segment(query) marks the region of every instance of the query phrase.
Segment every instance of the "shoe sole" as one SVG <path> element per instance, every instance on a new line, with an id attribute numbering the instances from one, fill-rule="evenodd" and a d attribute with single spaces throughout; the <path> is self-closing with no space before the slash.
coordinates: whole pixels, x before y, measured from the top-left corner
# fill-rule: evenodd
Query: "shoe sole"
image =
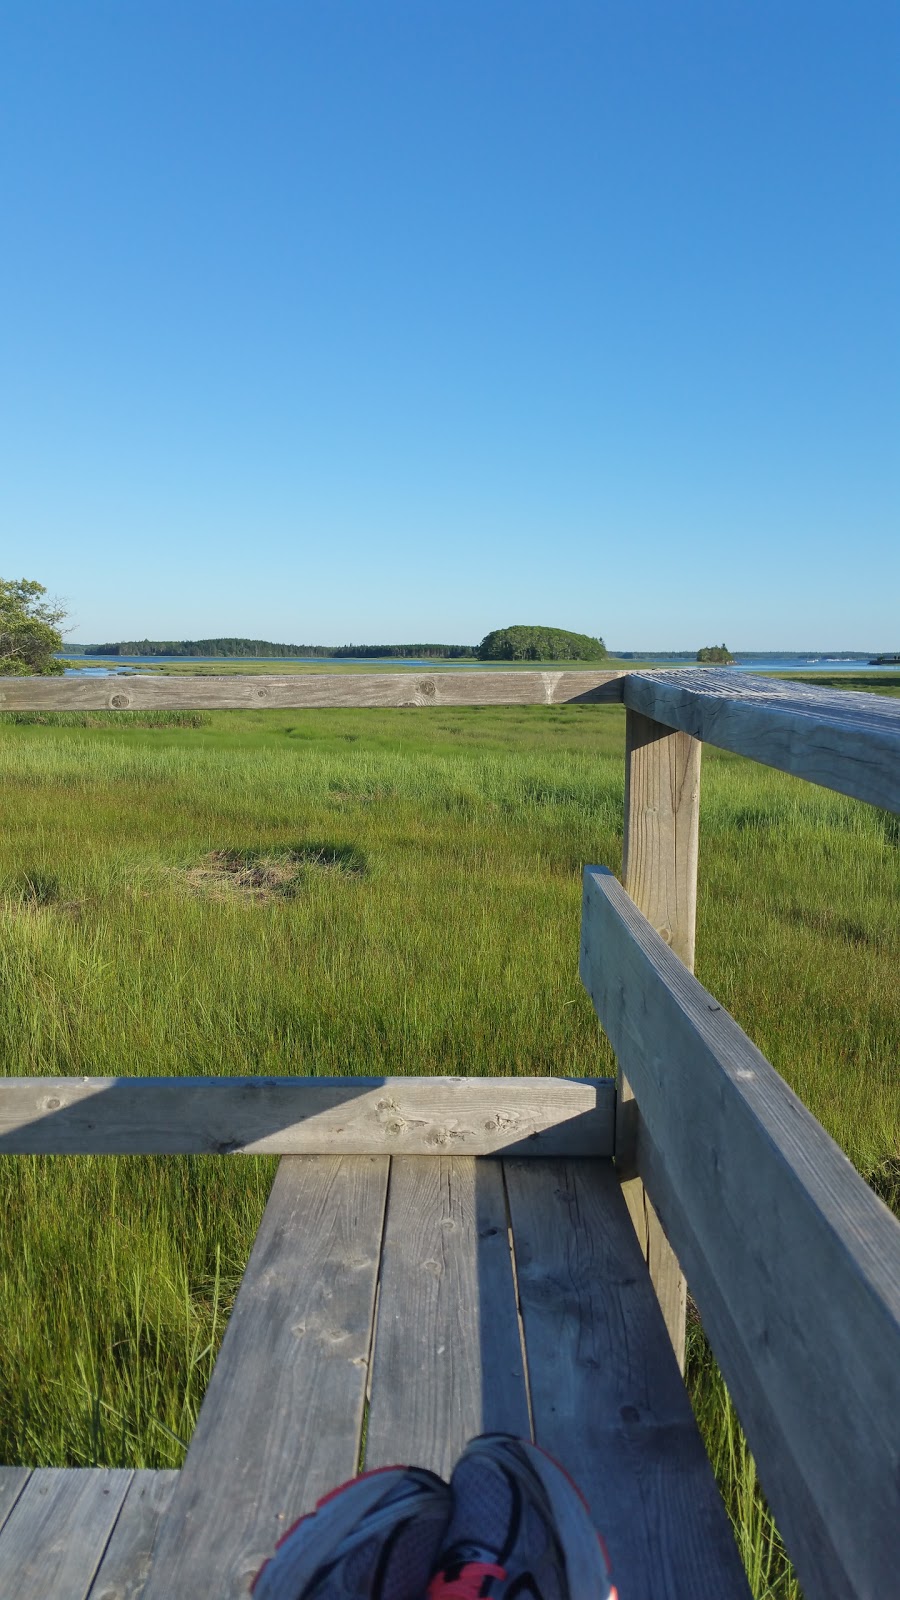
<path id="1" fill-rule="evenodd" d="M 470 1444 L 464 1454 L 469 1455 L 482 1452 L 495 1462 L 506 1459 L 511 1473 L 524 1465 L 538 1478 L 550 1504 L 565 1560 L 567 1582 L 572 1600 L 617 1600 L 617 1592 L 610 1582 L 609 1564 L 602 1536 L 594 1526 L 586 1499 L 574 1481 L 554 1457 L 536 1444 L 502 1435 L 485 1435 Z"/>

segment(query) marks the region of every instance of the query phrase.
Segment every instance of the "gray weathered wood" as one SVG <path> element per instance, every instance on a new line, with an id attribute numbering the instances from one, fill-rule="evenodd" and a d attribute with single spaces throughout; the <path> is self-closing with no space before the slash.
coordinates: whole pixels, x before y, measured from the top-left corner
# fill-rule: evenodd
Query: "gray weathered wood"
<path id="1" fill-rule="evenodd" d="M 354 1475 L 358 1461 L 389 1161 L 386 1157 L 289 1158 L 282 1160 L 169 1511 L 164 1520 L 145 1593 L 146 1600 L 172 1600 L 173 1596 L 214 1595 L 220 1600 L 246 1595 L 248 1582 L 291 1523 L 330 1489 Z"/>
<path id="2" fill-rule="evenodd" d="M 626 713 L 626 769 L 623 880 L 628 893 L 661 936 L 692 971 L 695 941 L 698 861 L 701 743 L 686 733 L 674 731 L 630 708 Z M 676 1259 L 638 1177 L 634 1176 L 635 1102 L 630 1084 L 619 1070 L 615 1159 L 623 1181 L 623 1192 L 656 1289 L 679 1365 L 683 1370 L 685 1350 L 686 1288 Z"/>
<path id="3" fill-rule="evenodd" d="M 0 1595 L 11 1600 L 86 1600 L 132 1478 L 130 1469 L 60 1469 L 34 1469 L 0 1533 Z"/>
<path id="4" fill-rule="evenodd" d="M 649 1275 L 659 1302 L 680 1371 L 684 1373 L 686 1354 L 687 1284 L 676 1255 L 664 1232 L 659 1218 L 645 1190 L 646 1258 Z"/>
<path id="5" fill-rule="evenodd" d="M 621 702 L 623 671 L 485 670 L 455 669 L 393 673 L 250 674 L 213 676 L 133 676 L 97 678 L 0 678 L 0 710 L 99 710 L 293 708 L 471 706 Z"/>
<path id="6" fill-rule="evenodd" d="M 4 1466 L 0 1468 L 0 1530 L 3 1526 L 29 1479 L 32 1469 L 27 1467 Z"/>
<path id="7" fill-rule="evenodd" d="M 383 1251 L 378 1321 L 374 1350 L 366 1450 L 367 1468 L 403 1461 L 426 1467 L 447 1478 L 468 1439 L 486 1431 L 501 1430 L 528 1437 L 530 1425 L 508 1236 L 506 1206 L 501 1165 L 464 1158 L 404 1158 L 393 1161 Z"/>
<path id="8" fill-rule="evenodd" d="M 638 1167 L 667 1235 L 673 1241 L 743 1424 L 768 1497 L 807 1594 L 875 1600 L 894 1588 L 900 1565 L 898 1474 L 900 1455 L 900 1227 L 829 1137 L 731 1018 L 676 959 L 610 873 L 591 867 L 585 873 L 581 974 L 639 1103 Z"/>
<path id="9" fill-rule="evenodd" d="M 900 700 L 890 697 L 779 681 L 742 673 L 702 668 L 630 673 L 625 681 L 624 696 L 626 707 L 699 739 L 859 799 L 896 812 L 900 811 Z"/>
<path id="10" fill-rule="evenodd" d="M 168 1510 L 179 1476 L 176 1470 L 135 1471 L 99 1570 L 90 1591 L 89 1600 L 138 1600 L 143 1593 L 162 1520 Z"/>
<path id="11" fill-rule="evenodd" d="M 400 1078 L 232 1078 L 211 1076 L 203 1078 L 0 1078 L 0 1152 L 43 1154 L 151 1153 L 352 1154 L 465 1154 L 611 1155 L 614 1129 L 616 1085 L 608 1079 L 410 1077 Z"/>
<path id="12" fill-rule="evenodd" d="M 705 1595 L 721 1600 L 748 1600 L 749 1592 L 731 1532 L 614 1171 L 606 1162 L 523 1162 L 505 1161 L 536 1439 L 566 1467 L 586 1497 L 607 1544 L 620 1596 L 692 1600 Z"/>
<path id="13" fill-rule="evenodd" d="M 629 709 L 626 715 L 626 788 L 622 878 L 628 893 L 668 945 L 693 970 L 696 923 L 701 745 L 698 740 Z"/>

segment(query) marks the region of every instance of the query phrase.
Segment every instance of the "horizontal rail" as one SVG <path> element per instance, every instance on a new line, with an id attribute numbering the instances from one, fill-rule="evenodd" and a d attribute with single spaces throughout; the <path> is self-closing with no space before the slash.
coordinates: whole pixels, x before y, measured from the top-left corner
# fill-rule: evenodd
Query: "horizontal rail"
<path id="1" fill-rule="evenodd" d="M 290 708 L 392 708 L 432 706 L 470 706 L 621 702 L 623 671 L 484 671 L 457 669 L 440 672 L 359 674 L 276 674 L 205 676 L 141 676 L 90 678 L 32 677 L 0 678 L 0 710 L 110 710 Z"/>
<path id="2" fill-rule="evenodd" d="M 610 1079 L 406 1077 L 398 1078 L 308 1077 L 84 1078 L 9 1077 L 0 1079 L 0 1154 L 235 1154 L 425 1155 L 612 1156 L 614 1140 L 615 1084 Z"/>
<path id="3" fill-rule="evenodd" d="M 900 698 L 832 689 L 703 668 L 627 674 L 623 694 L 625 707 L 706 742 L 891 811 L 900 812 Z"/>
<path id="4" fill-rule="evenodd" d="M 900 1567 L 900 1517 L 896 1516 L 900 1455 L 900 1227 L 833 1142 L 729 1015 L 686 970 L 608 871 L 593 867 L 585 870 L 580 973 L 638 1102 L 637 1169 L 682 1266 L 756 1458 L 762 1483 L 806 1592 L 823 1597 L 877 1597 L 895 1590 Z"/>
<path id="5" fill-rule="evenodd" d="M 662 725 L 883 808 L 900 812 L 900 699 L 791 683 L 723 670 L 680 668 L 642 672 L 448 669 L 423 673 L 145 676 L 90 678 L 0 678 L 0 711 L 56 711 L 284 708 L 388 708 L 621 703 Z"/>

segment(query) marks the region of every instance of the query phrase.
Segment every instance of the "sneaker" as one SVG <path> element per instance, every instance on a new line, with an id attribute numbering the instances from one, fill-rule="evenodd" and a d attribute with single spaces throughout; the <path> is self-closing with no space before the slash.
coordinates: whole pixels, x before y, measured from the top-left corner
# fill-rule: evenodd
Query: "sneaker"
<path id="1" fill-rule="evenodd" d="M 312 1512 L 287 1531 L 250 1586 L 255 1600 L 422 1600 L 451 1518 L 452 1500 L 448 1486 L 439 1477 L 421 1468 L 389 1467 L 367 1472 L 325 1495 Z"/>
<path id="2" fill-rule="evenodd" d="M 455 1467 L 451 1481 L 454 1509 L 437 1568 L 427 1592 L 428 1600 L 512 1600 L 616 1600 L 603 1544 L 592 1523 L 586 1502 L 563 1468 L 544 1451 L 529 1443 L 499 1433 L 472 1440 Z"/>

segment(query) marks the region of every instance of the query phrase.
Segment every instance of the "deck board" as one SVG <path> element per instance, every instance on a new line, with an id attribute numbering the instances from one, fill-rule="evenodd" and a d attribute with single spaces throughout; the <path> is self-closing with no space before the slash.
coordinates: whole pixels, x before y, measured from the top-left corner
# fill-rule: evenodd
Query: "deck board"
<path id="1" fill-rule="evenodd" d="M 748 1600 L 749 1592 L 727 1518 L 693 1416 L 659 1306 L 611 1163 L 595 1161 L 505 1162 L 536 1439 L 564 1465 L 582 1489 L 606 1541 L 621 1595 L 688 1600 L 707 1593 L 721 1600 Z"/>
<path id="2" fill-rule="evenodd" d="M 133 1476 L 131 1469 L 83 1469 L 45 1468 L 32 1471 L 0 1533 L 0 1595 L 11 1600 L 86 1600 Z"/>
<path id="3" fill-rule="evenodd" d="M 443 1158 L 421 1157 L 393 1161 L 384 1242 L 378 1322 L 374 1350 L 366 1455 L 367 1468 L 401 1461 L 424 1466 L 447 1478 L 467 1439 L 494 1428 L 529 1435 L 529 1416 L 509 1245 L 506 1205 L 500 1164 L 466 1157 Z"/>
<path id="4" fill-rule="evenodd" d="M 27 1467 L 4 1466 L 0 1468 L 0 1531 L 3 1528 L 14 1506 L 21 1495 L 31 1474 L 31 1469 Z"/>
<path id="5" fill-rule="evenodd" d="M 387 1157 L 286 1157 L 281 1162 L 171 1506 L 163 1525 L 145 1593 L 146 1600 L 173 1600 L 173 1596 L 214 1595 L 220 1600 L 246 1595 L 248 1582 L 289 1525 L 330 1489 L 357 1470 L 389 1162 Z"/>
<path id="6" fill-rule="evenodd" d="M 110 1540 L 89 1593 L 89 1600 L 138 1600 L 143 1593 L 162 1520 L 169 1508 L 179 1477 L 178 1470 L 140 1471 L 134 1473 Z"/>

